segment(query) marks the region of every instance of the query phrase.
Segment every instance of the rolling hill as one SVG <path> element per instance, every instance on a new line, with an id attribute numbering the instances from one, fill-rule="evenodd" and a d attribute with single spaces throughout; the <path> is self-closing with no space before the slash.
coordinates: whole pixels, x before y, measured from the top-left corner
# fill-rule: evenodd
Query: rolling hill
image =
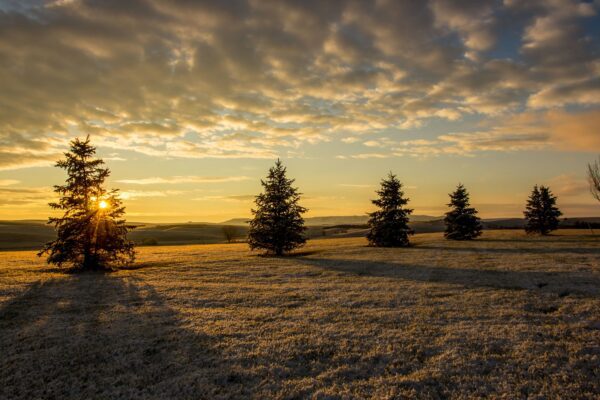
<path id="1" fill-rule="evenodd" d="M 234 241 L 244 241 L 248 229 L 244 218 L 237 218 L 220 223 L 177 223 L 167 224 L 145 223 L 131 223 L 136 227 L 128 236 L 139 245 L 164 245 L 207 244 L 224 243 L 226 240 L 223 230 L 225 226 L 233 227 L 235 231 Z M 0 221 L 0 250 L 31 249 L 38 249 L 46 242 L 54 239 L 54 229 L 43 221 L 39 220 L 23 220 L 19 221 Z M 330 217 L 314 217 L 306 219 L 307 229 L 306 235 L 311 239 L 318 238 L 336 238 L 365 236 L 367 231 L 367 216 L 332 216 Z M 440 217 L 418 216 L 413 216 L 411 226 L 416 233 L 427 233 L 440 232 L 444 230 L 444 223 Z M 504 219 L 489 219 L 483 220 L 484 229 L 522 229 L 525 220 L 518 218 L 506 218 Z M 561 227 L 566 228 L 591 228 L 600 230 L 600 217 L 591 217 L 587 218 L 572 218 L 562 220 Z"/>
<path id="2" fill-rule="evenodd" d="M 368 215 L 341 216 L 332 216 L 310 217 L 304 219 L 307 226 L 323 226 L 346 225 L 355 225 L 366 224 L 368 220 Z M 246 226 L 249 218 L 235 218 L 219 223 L 222 225 L 235 225 Z M 443 218 L 438 216 L 439 217 L 424 215 L 411 215 L 411 221 L 414 222 L 430 221 Z"/>

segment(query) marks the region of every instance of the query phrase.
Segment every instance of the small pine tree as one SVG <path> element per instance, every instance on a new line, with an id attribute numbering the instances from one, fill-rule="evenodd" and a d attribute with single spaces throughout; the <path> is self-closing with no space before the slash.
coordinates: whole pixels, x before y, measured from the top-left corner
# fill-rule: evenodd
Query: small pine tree
<path id="1" fill-rule="evenodd" d="M 101 159 L 94 159 L 96 149 L 90 144 L 89 136 L 83 141 L 75 138 L 70 144 L 70 151 L 65 154 L 65 159 L 57 162 L 56 166 L 66 170 L 68 177 L 64 186 L 54 186 L 54 191 L 61 196 L 58 202 L 49 204 L 52 209 L 64 211 L 62 216 L 49 218 L 48 223 L 54 225 L 58 237 L 45 245 L 38 255 L 48 254 L 47 263 L 61 266 L 66 263 L 85 270 L 109 268 L 113 265 L 127 264 L 133 262 L 135 254 L 132 242 L 128 240 L 126 235 L 130 228 L 122 218 L 125 210 L 118 195 L 118 190 L 107 191 L 103 186 L 105 180 L 110 174 L 109 169 L 103 167 L 104 163 Z"/>
<path id="2" fill-rule="evenodd" d="M 409 217 L 413 210 L 403 207 L 408 203 L 409 199 L 404 197 L 401 183 L 394 174 L 390 172 L 387 178 L 382 180 L 380 190 L 376 191 L 379 197 L 371 202 L 380 209 L 369 214 L 370 218 L 368 224 L 370 229 L 367 236 L 370 245 L 382 247 L 400 247 L 409 245 L 409 235 L 415 233 L 408 227 Z"/>
<path id="3" fill-rule="evenodd" d="M 557 198 L 553 195 L 548 187 L 535 185 L 533 190 L 527 202 L 524 214 L 526 221 L 525 229 L 528 234 L 537 233 L 542 235 L 546 235 L 558 228 L 559 222 L 559 217 L 563 214 L 556 206 L 556 202 Z"/>
<path id="4" fill-rule="evenodd" d="M 456 190 L 450 194 L 450 203 L 447 205 L 452 208 L 446 215 L 444 219 L 446 229 L 444 234 L 445 238 L 453 240 L 471 240 L 481 235 L 482 227 L 479 216 L 478 218 L 476 208 L 469 207 L 469 195 L 465 187 L 460 183 Z"/>
<path id="5" fill-rule="evenodd" d="M 251 210 L 254 216 L 250 223 L 250 228 L 248 236 L 248 242 L 251 249 L 264 249 L 269 253 L 281 255 L 303 245 L 306 241 L 304 234 L 305 228 L 302 214 L 308 210 L 299 205 L 300 195 L 297 188 L 292 187 L 294 180 L 286 178 L 286 169 L 278 158 L 274 167 L 270 168 L 267 180 L 261 180 L 264 191 L 255 198 L 256 208 Z"/>

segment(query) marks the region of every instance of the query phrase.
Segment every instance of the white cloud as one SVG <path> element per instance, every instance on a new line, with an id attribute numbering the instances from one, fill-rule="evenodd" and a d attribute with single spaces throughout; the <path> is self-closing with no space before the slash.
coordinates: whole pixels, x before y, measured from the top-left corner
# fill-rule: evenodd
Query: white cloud
<path id="1" fill-rule="evenodd" d="M 228 195 L 230 196 L 222 195 L 205 195 L 207 196 L 202 196 L 194 198 L 191 200 L 200 201 L 217 201 L 238 202 L 249 202 L 255 199 L 255 195 Z"/>
<path id="2" fill-rule="evenodd" d="M 171 177 L 154 177 L 134 179 L 125 179 L 117 180 L 117 182 L 122 183 L 136 185 L 145 185 L 168 184 L 199 183 L 206 184 L 211 183 L 238 182 L 250 179 L 249 177 L 243 176 L 216 177 L 204 176 L 173 176 Z"/>
<path id="3" fill-rule="evenodd" d="M 275 4 L 253 1 L 221 2 L 186 2 L 159 0 L 141 0 L 126 8 L 122 2 L 59 1 L 30 13 L 26 6 L 10 8 L 0 15 L 0 57 L 7 62 L 0 64 L 0 170 L 51 165 L 63 152 L 70 136 L 90 134 L 98 146 L 118 150 L 127 149 L 154 157 L 173 158 L 273 158 L 287 150 L 302 155 L 301 146 L 338 139 L 345 143 L 376 144 L 368 135 L 386 130 L 404 130 L 422 127 L 433 120 L 461 121 L 475 114 L 490 117 L 519 114 L 526 107 L 598 106 L 598 73 L 597 38 L 588 37 L 582 23 L 597 16 L 598 4 L 566 0 L 540 1 L 447 1 L 309 2 L 279 1 Z M 495 58 L 490 51 L 501 41 L 503 31 L 518 31 L 524 23 L 521 53 Z M 121 160 L 119 156 L 108 156 L 107 160 Z"/>
<path id="4" fill-rule="evenodd" d="M 8 207 L 12 208 L 19 207 L 25 208 L 36 207 L 46 207 L 49 201 L 53 200 L 53 193 L 51 188 L 47 187 L 13 187 L 14 184 L 9 184 L 8 187 L 0 187 L 0 207 Z"/>
<path id="5" fill-rule="evenodd" d="M 530 97 L 528 101 L 528 105 L 533 108 L 537 108 L 560 107 L 571 104 L 590 105 L 596 105 L 600 104 L 600 74 L 590 79 L 576 80 L 565 84 L 557 85 L 552 85 L 544 88 Z"/>
<path id="6" fill-rule="evenodd" d="M 436 19 L 436 23 L 440 26 L 447 27 L 458 32 L 462 37 L 466 47 L 473 50 L 478 51 L 488 50 L 495 43 L 496 37 L 494 30 L 494 26 L 495 20 L 493 11 L 494 1 L 460 1 L 436 0 L 431 2 L 431 7 L 434 13 Z"/>
<path id="7" fill-rule="evenodd" d="M 360 153 L 358 154 L 353 154 L 348 156 L 349 158 L 358 159 L 363 159 L 382 158 L 387 158 L 391 156 L 390 154 L 380 153 Z"/>
<path id="8" fill-rule="evenodd" d="M 341 187 L 354 188 L 360 189 L 365 188 L 371 188 L 374 186 L 370 184 L 352 184 L 343 183 L 337 185 Z"/>
<path id="9" fill-rule="evenodd" d="M 582 195 L 589 196 L 589 185 L 584 176 L 579 176 L 572 174 L 561 174 L 545 182 L 558 197 L 576 197 Z"/>
<path id="10" fill-rule="evenodd" d="M 145 198 L 164 197 L 175 196 L 180 195 L 185 193 L 185 191 L 167 190 L 142 191 L 137 190 L 128 190 L 120 192 L 120 198 L 127 200 L 135 200 L 139 198 Z"/>

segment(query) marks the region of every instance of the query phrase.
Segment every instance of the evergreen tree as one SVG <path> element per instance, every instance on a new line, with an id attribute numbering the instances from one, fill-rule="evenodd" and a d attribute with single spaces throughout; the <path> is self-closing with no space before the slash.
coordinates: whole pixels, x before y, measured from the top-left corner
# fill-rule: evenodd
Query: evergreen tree
<path id="1" fill-rule="evenodd" d="M 560 210 L 556 206 L 556 198 L 551 192 L 549 188 L 544 186 L 538 187 L 536 184 L 528 200 L 524 214 L 526 221 L 525 229 L 527 233 L 538 233 L 542 235 L 546 235 L 558 228 L 559 218 L 562 214 Z"/>
<path id="2" fill-rule="evenodd" d="M 281 255 L 303 245 L 306 241 L 304 234 L 305 228 L 302 214 L 308 210 L 299 205 L 300 195 L 297 188 L 292 187 L 294 180 L 286 178 L 286 169 L 278 158 L 274 167 L 270 168 L 267 179 L 261 181 L 264 191 L 255 198 L 256 208 L 251 210 L 254 216 L 250 223 L 250 228 L 248 236 L 248 242 L 251 249 L 265 249 L 269 253 Z"/>
<path id="3" fill-rule="evenodd" d="M 454 193 L 450 193 L 450 203 L 447 205 L 452 208 L 445 216 L 444 221 L 446 225 L 446 229 L 444 235 L 447 239 L 458 240 L 471 240 L 481 235 L 482 227 L 475 208 L 470 207 L 469 199 L 469 195 L 465 187 L 460 183 Z"/>
<path id="4" fill-rule="evenodd" d="M 379 198 L 371 201 L 380 209 L 374 212 L 369 214 L 370 218 L 368 223 L 370 229 L 367 235 L 367 239 L 371 245 L 383 247 L 396 247 L 409 245 L 409 235 L 415 233 L 408 227 L 409 217 L 413 210 L 403 207 L 408 203 L 409 199 L 404 197 L 402 189 L 402 185 L 395 175 L 390 172 L 387 178 L 382 180 L 380 190 L 377 191 Z"/>
<path id="5" fill-rule="evenodd" d="M 94 158 L 96 150 L 90 143 L 89 136 L 83 141 L 75 138 L 70 144 L 70 151 L 65 154 L 65 159 L 57 162 L 56 166 L 66 170 L 68 177 L 64 186 L 54 186 L 54 190 L 60 197 L 59 201 L 48 204 L 52 209 L 63 211 L 63 216 L 49 218 L 48 223 L 54 225 L 58 237 L 45 245 L 38 255 L 48 254 L 47 262 L 61 266 L 66 263 L 85 270 L 108 268 L 115 265 L 132 263 L 135 255 L 132 241 L 128 240 L 126 235 L 130 228 L 122 218 L 125 210 L 118 195 L 118 190 L 107 191 L 102 185 L 111 172 L 105 167 L 103 160 Z"/>

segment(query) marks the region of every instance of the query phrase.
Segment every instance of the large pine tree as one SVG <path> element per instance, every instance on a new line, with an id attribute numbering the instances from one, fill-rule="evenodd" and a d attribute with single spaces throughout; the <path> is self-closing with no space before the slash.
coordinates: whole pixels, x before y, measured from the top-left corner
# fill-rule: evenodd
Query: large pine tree
<path id="1" fill-rule="evenodd" d="M 49 218 L 48 223 L 54 225 L 57 235 L 56 239 L 46 244 L 38 255 L 48 254 L 47 262 L 61 266 L 68 264 L 85 270 L 104 269 L 133 262 L 135 256 L 133 243 L 127 239 L 127 233 L 130 228 L 123 218 L 125 210 L 118 195 L 118 190 L 107 191 L 104 187 L 105 180 L 110 174 L 109 169 L 105 168 L 103 160 L 95 158 L 96 149 L 90 143 L 89 136 L 85 140 L 75 139 L 70 144 L 70 151 L 65 153 L 65 159 L 57 162 L 56 166 L 66 170 L 68 176 L 65 185 L 55 186 L 54 190 L 60 197 L 58 202 L 50 203 L 51 208 L 62 211 L 62 216 Z"/>
<path id="2" fill-rule="evenodd" d="M 553 195 L 548 187 L 535 185 L 533 190 L 527 202 L 524 214 L 526 221 L 525 229 L 527 233 L 535 233 L 545 235 L 558 228 L 559 222 L 559 217 L 563 214 L 556 206 L 557 197 Z"/>
<path id="3" fill-rule="evenodd" d="M 469 207 L 469 195 L 465 187 L 460 183 L 454 192 L 450 194 L 450 203 L 447 205 L 453 209 L 446 213 L 444 220 L 446 227 L 444 235 L 447 239 L 456 240 L 471 240 L 481 235 L 482 227 L 479 216 L 478 218 L 476 208 Z"/>
<path id="4" fill-rule="evenodd" d="M 368 223 L 370 229 L 367 235 L 367 239 L 371 245 L 383 247 L 400 247 L 409 245 L 409 235 L 415 233 L 408 227 L 409 217 L 413 210 L 403 207 L 408 204 L 409 199 L 404 197 L 402 189 L 402 185 L 395 175 L 390 172 L 387 178 L 382 180 L 381 187 L 377 192 L 379 197 L 371 202 L 379 208 L 374 212 L 369 214 L 370 218 Z"/>
<path id="5" fill-rule="evenodd" d="M 254 216 L 250 223 L 250 228 L 248 236 L 248 242 L 251 249 L 263 249 L 272 254 L 281 255 L 303 245 L 306 241 L 304 234 L 305 228 L 302 214 L 308 210 L 299 205 L 300 195 L 297 188 L 292 186 L 294 180 L 286 178 L 286 169 L 278 158 L 274 167 L 270 168 L 269 173 L 266 180 L 261 180 L 264 191 L 255 198 L 256 208 L 251 210 Z"/>

